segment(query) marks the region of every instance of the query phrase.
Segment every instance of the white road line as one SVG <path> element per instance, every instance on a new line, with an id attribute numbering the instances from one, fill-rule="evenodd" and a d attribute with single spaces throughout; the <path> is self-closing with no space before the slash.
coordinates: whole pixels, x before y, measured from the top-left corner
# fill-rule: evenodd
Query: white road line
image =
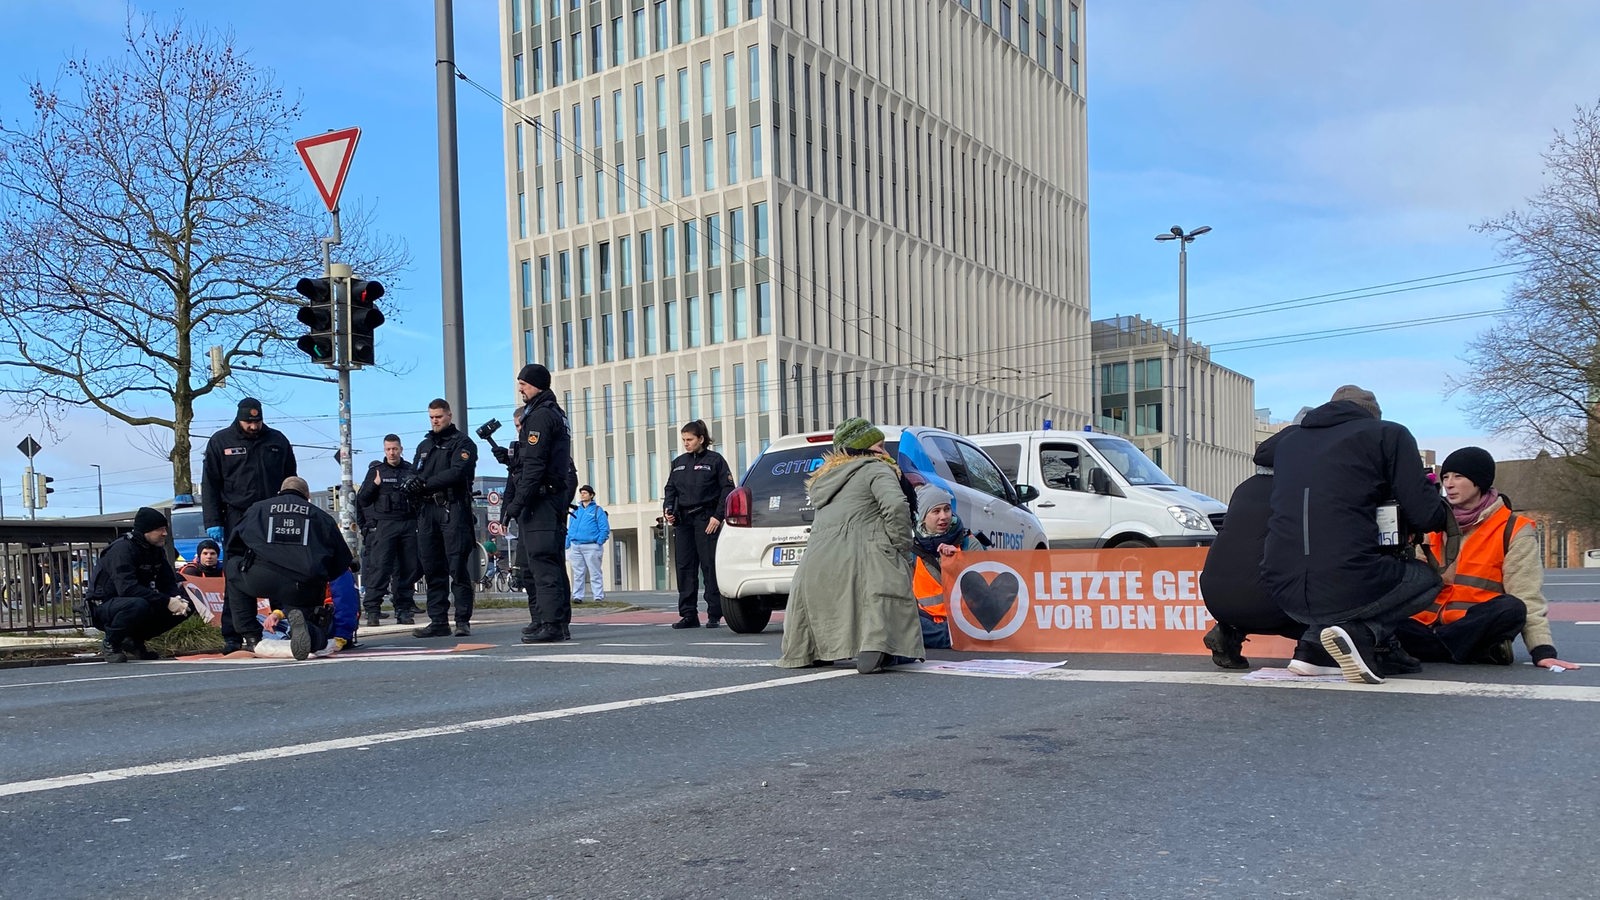
<path id="1" fill-rule="evenodd" d="M 209 675 L 230 671 L 243 671 L 244 667 L 237 663 L 224 664 L 216 667 L 197 668 L 195 663 L 182 663 L 174 660 L 138 664 L 142 667 L 149 665 L 172 666 L 172 671 L 132 673 L 57 680 L 53 681 L 0 684 L 0 689 L 28 687 L 64 685 L 68 684 L 178 676 Z M 296 661 L 282 662 L 252 662 L 248 668 L 254 670 L 296 666 L 311 665 L 322 660 L 300 662 Z"/>
<path id="2" fill-rule="evenodd" d="M 703 642 L 694 642 L 690 646 L 723 646 L 752 647 L 767 646 L 769 642 L 763 641 L 736 641 L 720 642 L 707 641 Z"/>
<path id="3" fill-rule="evenodd" d="M 551 653 L 518 657 L 508 661 L 525 662 L 547 662 L 609 664 L 643 666 L 710 667 L 742 668 L 757 667 L 775 667 L 775 659 L 727 659 L 691 656 L 675 656 L 671 655 Z"/>
<path id="4" fill-rule="evenodd" d="M 1583 626 L 1587 626 L 1600 625 L 1600 621 L 1579 621 L 1572 624 Z"/>
<path id="5" fill-rule="evenodd" d="M 10 796 L 125 780 L 154 775 L 167 775 L 361 748 L 377 745 L 468 733 L 551 720 L 707 698 L 770 688 L 791 686 L 855 673 L 848 670 L 815 672 L 753 683 L 513 715 L 440 726 L 365 735 L 207 757 L 0 784 L 0 796 Z"/>

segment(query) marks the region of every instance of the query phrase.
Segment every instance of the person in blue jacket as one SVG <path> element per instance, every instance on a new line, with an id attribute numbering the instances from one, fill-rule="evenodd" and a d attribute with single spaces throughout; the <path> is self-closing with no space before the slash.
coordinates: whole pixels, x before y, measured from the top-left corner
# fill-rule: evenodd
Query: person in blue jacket
<path id="1" fill-rule="evenodd" d="M 603 547 L 610 535 L 608 514 L 595 500 L 595 489 L 587 484 L 580 487 L 578 495 L 579 503 L 571 512 L 566 541 L 567 556 L 572 569 L 572 603 L 584 603 L 584 584 L 589 584 L 591 597 L 597 602 L 604 599 Z"/>

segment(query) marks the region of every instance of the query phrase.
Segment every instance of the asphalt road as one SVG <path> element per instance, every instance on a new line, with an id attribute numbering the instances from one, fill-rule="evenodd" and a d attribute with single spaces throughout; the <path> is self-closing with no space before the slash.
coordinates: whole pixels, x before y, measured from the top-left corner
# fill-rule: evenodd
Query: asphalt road
<path id="1" fill-rule="evenodd" d="M 864 678 L 849 669 L 777 670 L 778 627 L 760 635 L 670 630 L 667 610 L 577 621 L 570 645 L 520 646 L 514 610 L 479 616 L 472 651 L 295 662 L 175 662 L 0 670 L 0 897 L 834 897 L 1430 897 L 1593 896 L 1600 779 L 1592 763 L 1600 696 L 1600 626 L 1557 623 L 1563 657 L 1597 665 L 1557 675 L 1531 667 L 1441 667 L 1382 686 L 1249 684 L 1197 657 L 1080 656 L 1026 679 L 904 671 Z M 376 650 L 442 647 L 396 635 L 368 640 Z"/>

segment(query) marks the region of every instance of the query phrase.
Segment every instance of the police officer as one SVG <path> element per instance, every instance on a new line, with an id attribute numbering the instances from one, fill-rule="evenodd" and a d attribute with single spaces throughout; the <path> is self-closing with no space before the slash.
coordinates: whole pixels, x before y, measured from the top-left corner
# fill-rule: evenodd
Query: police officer
<path id="1" fill-rule="evenodd" d="M 267 598 L 274 609 L 282 610 L 289 624 L 293 658 L 303 660 L 327 646 L 328 619 L 324 604 L 329 582 L 349 571 L 353 556 L 337 522 L 325 511 L 309 501 L 309 487 L 303 478 L 292 476 L 283 481 L 280 492 L 251 506 L 240 520 L 226 561 L 226 601 L 237 631 L 252 650 L 261 637 L 261 624 L 256 618 L 256 598 Z"/>
<path id="2" fill-rule="evenodd" d="M 412 464 L 403 458 L 403 446 L 398 435 L 390 434 L 384 437 L 383 459 L 372 461 L 356 495 L 359 518 L 365 522 L 362 569 L 366 626 L 379 626 L 382 605 L 392 586 L 394 610 L 398 624 L 413 625 L 416 608 L 414 596 L 417 567 L 417 508 L 400 486 L 416 472 Z"/>
<path id="3" fill-rule="evenodd" d="M 127 663 L 129 657 L 154 660 L 157 655 L 146 648 L 144 642 L 173 628 L 187 617 L 189 607 L 180 590 L 165 544 L 169 525 L 163 512 L 143 506 L 136 512 L 132 531 L 112 542 L 98 557 L 85 598 L 85 613 L 95 627 L 103 630 L 102 657 L 109 663 Z"/>
<path id="4" fill-rule="evenodd" d="M 274 495 L 285 478 L 297 474 L 297 465 L 292 446 L 282 433 L 265 425 L 259 400 L 247 397 L 239 403 L 235 423 L 211 435 L 203 454 L 202 497 L 203 519 L 208 536 L 220 544 L 232 555 L 234 531 L 245 511 L 258 501 Z M 240 636 L 235 632 L 230 617 L 224 616 L 221 623 L 225 653 L 240 649 Z"/>
<path id="5" fill-rule="evenodd" d="M 413 460 L 414 474 L 403 483 L 406 491 L 419 505 L 417 524 L 418 553 L 427 587 L 427 610 L 431 624 L 412 631 L 418 638 L 451 636 L 450 611 L 453 593 L 456 637 L 470 635 L 470 621 L 474 607 L 473 579 L 469 564 L 475 541 L 476 519 L 470 494 L 478 456 L 476 445 L 453 424 L 450 404 L 441 398 L 431 401 L 428 408 L 431 430 L 418 444 Z"/>
<path id="6" fill-rule="evenodd" d="M 516 487 L 506 513 L 518 521 L 521 547 L 526 559 L 525 586 L 528 592 L 531 624 L 521 640 L 525 643 L 548 643 L 569 640 L 571 615 L 570 586 L 563 557 L 569 505 L 576 491 L 577 477 L 571 451 L 571 434 L 566 415 L 550 389 L 552 375 L 543 365 L 529 364 L 520 370 L 515 387 L 525 404 L 518 432 Z"/>
<path id="7" fill-rule="evenodd" d="M 685 452 L 674 459 L 664 490 L 664 519 L 675 528 L 676 573 L 679 589 L 680 620 L 671 626 L 680 629 L 701 627 L 698 615 L 699 572 L 704 577 L 708 627 L 718 627 L 722 613 L 715 569 L 715 548 L 727 496 L 735 489 L 732 473 L 721 454 L 711 449 L 711 440 L 704 421 L 697 419 L 684 425 L 680 435 Z"/>

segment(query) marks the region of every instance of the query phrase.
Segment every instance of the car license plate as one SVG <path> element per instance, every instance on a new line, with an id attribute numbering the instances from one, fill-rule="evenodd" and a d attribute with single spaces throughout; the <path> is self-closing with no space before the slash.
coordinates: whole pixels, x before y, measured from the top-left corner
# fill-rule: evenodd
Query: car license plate
<path id="1" fill-rule="evenodd" d="M 773 551 L 772 564 L 776 566 L 792 566 L 797 565 L 806 550 L 804 545 L 799 546 L 787 546 L 775 547 Z"/>

